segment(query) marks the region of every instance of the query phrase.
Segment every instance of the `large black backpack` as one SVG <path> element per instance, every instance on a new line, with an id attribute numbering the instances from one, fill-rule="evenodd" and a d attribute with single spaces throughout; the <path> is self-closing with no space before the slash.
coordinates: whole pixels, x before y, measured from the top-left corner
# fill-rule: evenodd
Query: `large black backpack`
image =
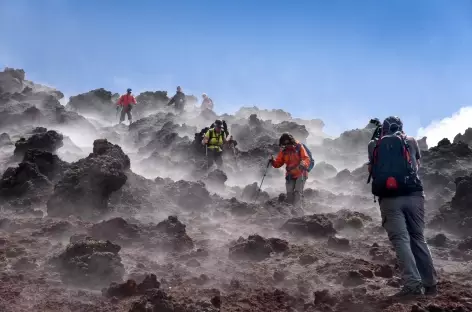
<path id="1" fill-rule="evenodd" d="M 391 197 L 408 195 L 414 192 L 419 192 L 423 191 L 423 185 L 412 165 L 410 151 L 408 143 L 403 135 L 399 132 L 384 136 L 378 140 L 373 152 L 372 175 L 372 192 L 374 196 L 383 197 Z"/>

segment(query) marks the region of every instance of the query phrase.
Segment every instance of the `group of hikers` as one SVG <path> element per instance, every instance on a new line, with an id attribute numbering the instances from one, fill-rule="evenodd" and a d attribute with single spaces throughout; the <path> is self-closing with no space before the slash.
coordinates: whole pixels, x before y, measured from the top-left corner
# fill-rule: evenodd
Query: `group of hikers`
<path id="1" fill-rule="evenodd" d="M 430 251 L 424 237 L 425 219 L 425 205 L 423 185 L 418 173 L 420 164 L 421 154 L 417 141 L 412 137 L 405 134 L 402 121 L 397 116 L 390 116 L 381 123 L 377 120 L 377 128 L 367 147 L 369 182 L 372 177 L 372 194 L 378 198 L 383 227 L 386 231 L 395 251 L 402 272 L 403 288 L 393 297 L 400 297 L 422 295 L 437 295 L 437 277 Z M 308 178 L 308 174 L 314 165 L 314 160 L 307 146 L 297 140 L 289 133 L 283 133 L 279 140 L 280 151 L 276 157 L 270 156 L 268 164 L 275 168 L 279 168 L 285 165 L 286 201 L 295 206 L 299 206 L 303 199 L 303 189 Z M 201 144 L 205 146 L 207 158 L 209 168 L 215 163 L 219 169 L 223 163 L 222 157 L 223 146 L 232 141 L 228 136 L 228 130 L 225 122 L 217 119 L 209 129 L 205 129 Z M 185 104 L 185 95 L 178 86 L 177 91 L 167 105 L 175 104 L 176 111 L 182 111 Z M 119 98 L 118 105 L 131 107 L 136 102 L 129 88 L 127 94 Z M 201 109 L 213 109 L 213 101 L 204 93 Z M 128 118 L 131 122 L 130 110 L 123 110 L 120 120 L 124 120 L 124 115 L 128 113 Z"/>
<path id="2" fill-rule="evenodd" d="M 131 125 L 132 120 L 132 116 L 131 112 L 133 106 L 137 104 L 136 98 L 132 94 L 132 89 L 128 87 L 126 94 L 120 96 L 116 104 L 118 113 L 121 109 L 120 119 L 120 123 L 124 122 L 126 115 Z M 178 86 L 175 94 L 170 100 L 167 105 L 169 106 L 174 105 L 176 112 L 181 113 L 184 111 L 187 102 L 186 95 L 182 91 L 182 87 Z M 201 94 L 203 99 L 200 108 L 202 110 L 214 110 L 213 100 L 205 93 Z"/>

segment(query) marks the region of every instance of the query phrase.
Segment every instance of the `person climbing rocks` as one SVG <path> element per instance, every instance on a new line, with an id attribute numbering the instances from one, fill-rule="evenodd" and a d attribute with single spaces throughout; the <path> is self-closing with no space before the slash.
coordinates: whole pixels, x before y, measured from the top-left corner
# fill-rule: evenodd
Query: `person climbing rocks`
<path id="1" fill-rule="evenodd" d="M 383 121 L 380 139 L 371 140 L 368 145 L 369 171 L 372 175 L 372 194 L 378 197 L 383 226 L 395 250 L 402 273 L 403 286 L 401 290 L 392 296 L 399 297 L 421 295 L 437 295 L 437 279 L 432 257 L 424 236 L 425 216 L 423 184 L 418 175 L 418 169 L 420 164 L 421 154 L 417 141 L 412 137 L 405 135 L 402 122 L 399 117 L 391 116 Z"/>
<path id="2" fill-rule="evenodd" d="M 286 190 L 288 202 L 295 206 L 299 206 L 305 183 L 308 177 L 308 170 L 311 160 L 303 144 L 296 140 L 294 138 L 290 133 L 283 133 L 279 140 L 279 145 L 281 149 L 276 158 L 272 156 L 270 157 L 269 161 L 274 168 L 279 168 L 286 164 Z"/>
<path id="3" fill-rule="evenodd" d="M 205 93 L 203 93 L 202 96 L 203 100 L 201 105 L 201 109 L 202 111 L 207 110 L 213 110 L 214 106 L 212 99 L 208 97 L 209 96 Z"/>
<path id="4" fill-rule="evenodd" d="M 171 99 L 168 104 L 168 106 L 174 104 L 175 109 L 178 113 L 182 113 L 184 110 L 186 103 L 186 95 L 182 92 L 182 88 L 179 86 L 178 85 L 176 93 Z"/>
<path id="5" fill-rule="evenodd" d="M 223 146 L 226 142 L 226 134 L 223 128 L 223 122 L 220 120 L 216 120 L 214 123 L 214 127 L 210 128 L 205 134 L 202 141 L 202 145 L 207 145 L 207 161 L 208 169 L 212 167 L 216 163 L 218 169 L 222 168 L 223 162 L 222 156 L 223 150 Z"/>
<path id="6" fill-rule="evenodd" d="M 132 121 L 132 113 L 131 115 L 132 106 L 137 104 L 135 97 L 130 93 L 132 93 L 132 89 L 128 88 L 126 94 L 122 95 L 119 99 L 117 103 L 117 110 L 118 112 L 121 106 L 120 124 L 124 121 L 125 117 L 126 114 L 131 125 Z"/>

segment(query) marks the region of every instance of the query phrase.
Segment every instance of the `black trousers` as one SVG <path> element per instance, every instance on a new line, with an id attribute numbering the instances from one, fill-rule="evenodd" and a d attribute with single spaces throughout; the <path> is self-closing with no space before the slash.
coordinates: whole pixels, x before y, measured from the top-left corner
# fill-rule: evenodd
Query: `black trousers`
<path id="1" fill-rule="evenodd" d="M 207 148 L 207 156 L 208 168 L 211 168 L 215 162 L 216 164 L 218 169 L 220 169 L 222 167 L 223 163 L 222 155 L 222 151 L 218 151 L 218 149 Z"/>

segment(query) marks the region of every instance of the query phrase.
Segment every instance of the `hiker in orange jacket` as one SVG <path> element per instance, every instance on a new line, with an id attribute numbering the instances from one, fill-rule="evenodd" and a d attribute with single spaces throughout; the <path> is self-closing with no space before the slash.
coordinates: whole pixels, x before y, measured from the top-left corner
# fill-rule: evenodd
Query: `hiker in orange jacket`
<path id="1" fill-rule="evenodd" d="M 132 117 L 131 113 L 132 105 L 136 105 L 137 103 L 135 98 L 131 93 L 132 91 L 129 87 L 126 94 L 121 96 L 118 101 L 117 104 L 117 109 L 118 111 L 121 105 L 122 111 L 121 109 L 120 124 L 124 121 L 126 114 L 128 117 L 128 119 L 131 125 L 132 121 Z"/>
<path id="2" fill-rule="evenodd" d="M 286 164 L 286 184 L 287 200 L 295 206 L 299 205 L 305 182 L 308 177 L 308 173 L 307 169 L 310 165 L 310 158 L 303 145 L 298 141 L 289 133 L 285 133 L 280 138 L 279 145 L 282 148 L 275 159 L 271 155 L 270 162 L 274 168 L 279 168 Z"/>

